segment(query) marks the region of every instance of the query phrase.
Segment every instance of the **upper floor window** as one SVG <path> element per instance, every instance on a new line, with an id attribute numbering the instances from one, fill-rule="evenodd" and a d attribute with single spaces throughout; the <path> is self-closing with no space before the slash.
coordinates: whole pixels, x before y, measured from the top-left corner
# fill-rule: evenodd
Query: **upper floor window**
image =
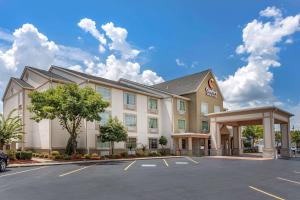
<path id="1" fill-rule="evenodd" d="M 158 100 L 153 98 L 148 98 L 148 111 L 152 112 L 153 113 L 157 113 L 158 107 Z"/>
<path id="2" fill-rule="evenodd" d="M 150 132 L 155 133 L 157 133 L 158 129 L 158 119 L 156 118 L 149 118 L 148 125 Z"/>
<path id="3" fill-rule="evenodd" d="M 101 119 L 100 121 L 100 125 L 102 126 L 106 124 L 111 116 L 111 113 L 106 111 L 99 114 L 99 115 Z"/>
<path id="4" fill-rule="evenodd" d="M 111 99 L 111 90 L 109 88 L 103 87 L 97 87 L 96 89 L 96 93 L 97 91 L 100 95 L 101 93 L 102 98 L 107 101 L 110 101 Z"/>
<path id="5" fill-rule="evenodd" d="M 179 99 L 178 101 L 177 99 L 177 110 L 181 113 L 185 113 L 186 109 L 186 102 L 183 100 Z"/>
<path id="6" fill-rule="evenodd" d="M 186 128 L 186 121 L 182 119 L 179 119 L 178 122 L 178 129 L 181 130 L 185 130 Z"/>
<path id="7" fill-rule="evenodd" d="M 209 130 L 209 125 L 208 121 L 202 121 L 202 131 L 204 132 L 208 132 Z"/>
<path id="8" fill-rule="evenodd" d="M 135 109 L 136 107 L 136 95 L 131 93 L 124 93 L 124 104 L 125 108 L 130 109 Z"/>
<path id="9" fill-rule="evenodd" d="M 131 114 L 125 114 L 124 119 L 124 123 L 127 128 L 128 131 L 136 131 L 136 127 L 137 123 L 136 124 L 137 119 L 136 121 L 136 116 Z"/>
<path id="10" fill-rule="evenodd" d="M 215 114 L 216 112 L 220 112 L 221 111 L 220 106 L 216 106 L 215 104 L 214 109 Z"/>
<path id="11" fill-rule="evenodd" d="M 201 114 L 208 114 L 208 103 L 205 102 L 201 102 Z"/>

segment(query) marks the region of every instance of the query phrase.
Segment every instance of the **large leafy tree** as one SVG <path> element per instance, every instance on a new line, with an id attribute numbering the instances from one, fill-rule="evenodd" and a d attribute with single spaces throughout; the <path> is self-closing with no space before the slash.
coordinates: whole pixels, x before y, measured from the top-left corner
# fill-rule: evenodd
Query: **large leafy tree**
<path id="1" fill-rule="evenodd" d="M 126 129 L 122 123 L 115 117 L 116 118 L 110 118 L 106 124 L 101 126 L 100 127 L 100 138 L 101 142 L 110 142 L 111 149 L 111 153 L 113 156 L 114 152 L 114 142 L 118 142 L 127 141 L 127 133 Z"/>
<path id="2" fill-rule="evenodd" d="M 246 137 L 247 139 L 252 141 L 251 144 L 252 148 L 254 145 L 256 141 L 257 143 L 257 140 L 263 138 L 263 130 L 262 126 L 254 125 L 250 125 L 252 126 L 246 126 L 242 133 L 243 137 Z"/>
<path id="3" fill-rule="evenodd" d="M 11 140 L 19 140 L 22 138 L 23 132 L 23 128 L 22 119 L 18 116 L 14 116 L 16 109 L 13 109 L 6 118 L 4 116 L 1 112 L 0 115 L 0 145 L 1 149 L 5 144 L 9 144 L 13 141 Z"/>
<path id="4" fill-rule="evenodd" d="M 66 84 L 64 85 L 60 85 L 42 92 L 35 91 L 30 93 L 31 103 L 29 110 L 35 115 L 31 118 L 38 122 L 43 119 L 50 119 L 52 120 L 56 118 L 58 119 L 60 124 L 70 135 L 66 149 L 66 153 L 70 155 L 72 154 L 76 154 L 77 144 L 77 138 L 81 124 L 84 119 L 88 121 L 100 121 L 101 119 L 98 113 L 104 112 L 105 108 L 110 104 L 102 99 L 101 95 L 96 92 L 91 87 L 79 88 L 79 86 L 74 84 Z"/>
<path id="5" fill-rule="evenodd" d="M 291 131 L 291 138 L 292 142 L 296 144 L 297 147 L 300 147 L 300 130 L 295 130 Z"/>

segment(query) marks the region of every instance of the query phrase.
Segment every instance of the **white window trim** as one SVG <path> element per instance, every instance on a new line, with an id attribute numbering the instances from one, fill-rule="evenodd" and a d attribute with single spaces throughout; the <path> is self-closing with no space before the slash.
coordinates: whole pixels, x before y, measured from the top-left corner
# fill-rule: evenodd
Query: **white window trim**
<path id="1" fill-rule="evenodd" d="M 207 102 L 201 102 L 200 109 L 201 116 L 202 115 L 207 115 L 209 112 L 209 106 Z M 202 105 L 206 105 L 207 111 L 207 113 L 204 113 L 202 107 Z"/>
<path id="2" fill-rule="evenodd" d="M 157 134 L 159 131 L 159 119 L 156 117 L 148 117 L 148 132 L 151 133 Z M 157 121 L 157 128 L 151 128 L 149 127 L 150 123 L 150 119 L 156 119 Z"/>
<path id="3" fill-rule="evenodd" d="M 137 115 L 135 114 L 128 113 L 124 113 L 123 118 L 124 119 L 123 122 L 128 132 L 137 132 Z M 135 116 L 135 126 L 131 126 L 127 127 L 126 122 L 126 115 L 130 116 L 128 115 Z"/>
<path id="4" fill-rule="evenodd" d="M 148 111 L 148 113 L 157 114 L 158 114 L 158 99 L 150 97 L 148 97 L 147 105 Z M 157 104 L 157 109 L 153 109 L 149 108 L 149 104 L 150 100 L 156 100 Z"/>
<path id="5" fill-rule="evenodd" d="M 124 109 L 131 110 L 136 110 L 137 104 L 137 95 L 135 93 L 127 92 L 123 92 L 123 101 Z M 134 105 L 128 104 L 127 105 L 127 100 L 125 100 L 125 96 L 126 94 L 133 95 L 135 98 L 135 103 Z"/>

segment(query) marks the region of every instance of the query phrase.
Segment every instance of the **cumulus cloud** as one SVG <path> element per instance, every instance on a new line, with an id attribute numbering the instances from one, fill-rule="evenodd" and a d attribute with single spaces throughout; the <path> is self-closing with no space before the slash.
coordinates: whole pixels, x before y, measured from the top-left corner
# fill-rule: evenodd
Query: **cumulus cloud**
<path id="1" fill-rule="evenodd" d="M 246 60 L 247 64 L 239 68 L 234 74 L 229 76 L 224 80 L 220 80 L 219 84 L 222 90 L 228 107 L 235 107 L 254 106 L 266 104 L 277 104 L 279 103 L 273 93 L 273 89 L 271 85 L 273 78 L 273 74 L 270 69 L 273 67 L 278 67 L 281 65 L 278 59 L 278 54 L 280 50 L 279 44 L 286 38 L 299 31 L 300 23 L 300 14 L 283 18 L 280 10 L 274 7 L 269 7 L 259 13 L 262 16 L 267 17 L 268 21 L 260 21 L 256 19 L 246 25 L 243 31 L 243 44 L 237 47 L 236 52 L 238 54 L 243 54 L 248 56 Z"/>
<path id="2" fill-rule="evenodd" d="M 102 34 L 97 30 L 96 26 L 96 22 L 92 20 L 87 18 L 83 18 L 83 20 L 82 18 L 78 24 L 78 26 L 84 30 L 84 31 L 88 32 L 94 37 L 102 44 L 105 45 L 106 43 L 106 39 L 103 34 Z"/>
<path id="3" fill-rule="evenodd" d="M 125 59 L 129 59 L 134 58 L 141 52 L 139 50 L 132 48 L 132 46 L 126 41 L 128 32 L 127 31 L 125 28 L 117 27 L 111 22 L 101 26 L 105 33 L 110 39 L 112 41 L 109 45 L 110 50 L 114 50 L 120 52 L 121 56 Z"/>
<path id="4" fill-rule="evenodd" d="M 185 66 L 185 63 L 179 59 L 177 59 L 179 58 L 175 59 L 175 61 L 178 67 L 179 66 Z"/>

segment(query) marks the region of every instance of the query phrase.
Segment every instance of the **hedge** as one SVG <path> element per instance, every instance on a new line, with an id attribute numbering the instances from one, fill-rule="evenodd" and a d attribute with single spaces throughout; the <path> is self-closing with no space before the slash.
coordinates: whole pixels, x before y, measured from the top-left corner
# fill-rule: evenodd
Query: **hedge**
<path id="1" fill-rule="evenodd" d="M 32 158 L 32 151 L 17 151 L 16 154 L 16 158 L 19 160 L 31 160 Z"/>

